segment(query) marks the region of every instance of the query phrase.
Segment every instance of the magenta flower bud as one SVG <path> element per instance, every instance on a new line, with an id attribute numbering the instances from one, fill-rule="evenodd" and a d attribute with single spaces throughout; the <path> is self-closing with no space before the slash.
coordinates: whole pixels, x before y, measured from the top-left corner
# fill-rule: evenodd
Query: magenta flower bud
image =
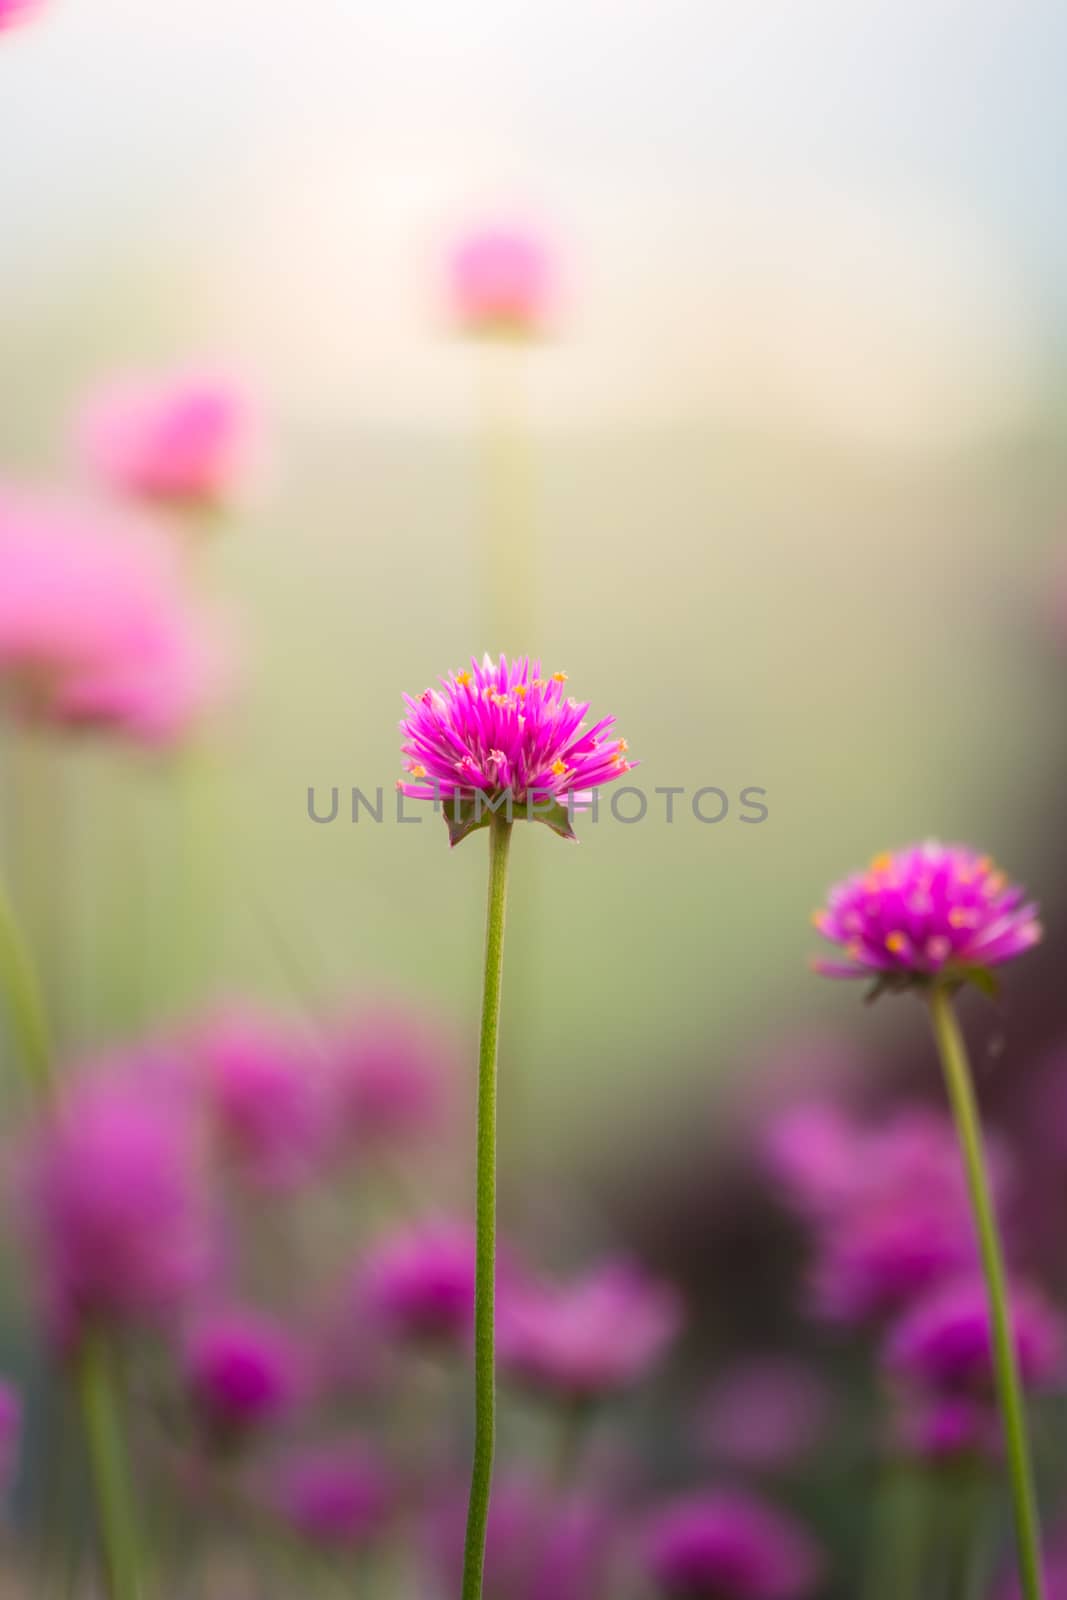
<path id="1" fill-rule="evenodd" d="M 632 1265 L 620 1262 L 603 1265 L 568 1286 L 515 1285 L 502 1294 L 498 1314 L 498 1348 L 501 1368 L 517 1381 L 569 1403 L 587 1403 L 603 1399 L 639 1381 L 659 1361 L 679 1330 L 682 1318 L 679 1298 L 672 1289 L 653 1281 Z"/>
<path id="2" fill-rule="evenodd" d="M 172 743 L 217 698 L 225 674 L 219 646 L 189 612 L 172 551 L 151 528 L 128 526 L 49 500 L 4 492 L 0 494 L 0 686 L 23 719 L 61 726 L 98 728 L 148 743 Z"/>
<path id="3" fill-rule="evenodd" d="M 366 1546 L 383 1531 L 391 1510 L 394 1496 L 386 1472 L 363 1443 L 346 1441 L 302 1449 L 287 1456 L 275 1470 L 268 1498 L 278 1514 L 304 1539 L 329 1547 L 352 1549 Z"/>
<path id="4" fill-rule="evenodd" d="M 451 259 L 450 269 L 452 306 L 457 323 L 468 333 L 487 338 L 533 338 L 545 330 L 554 293 L 553 271 L 548 249 L 540 239 L 525 230 L 493 228 L 472 233 L 461 242 Z"/>
<path id="5" fill-rule="evenodd" d="M 100 480 L 118 493 L 147 501 L 194 508 L 216 508 L 232 499 L 248 469 L 252 429 L 248 400 L 231 381 L 220 377 L 190 375 L 120 382 L 98 395 L 92 402 L 82 424 L 82 444 L 87 461 Z"/>
<path id="6" fill-rule="evenodd" d="M 439 1345 L 467 1343 L 474 1323 L 475 1243 L 473 1230 L 468 1224 L 435 1217 L 418 1223 L 383 1240 L 371 1253 L 356 1279 L 354 1299 L 355 1308 L 388 1337 Z"/>
<path id="7" fill-rule="evenodd" d="M 992 1334 L 987 1292 L 977 1275 L 942 1285 L 908 1311 L 890 1333 L 884 1349 L 885 1364 L 890 1373 L 921 1388 L 938 1391 L 989 1392 L 994 1380 Z M 1016 1283 L 1009 1292 L 1010 1317 L 1022 1383 L 1036 1389 L 1056 1378 L 1062 1372 L 1064 1351 L 1063 1326 L 1058 1315 L 1035 1286 Z"/>
<path id="8" fill-rule="evenodd" d="M 339 1133 L 365 1151 L 423 1139 L 439 1131 L 449 1108 L 450 1090 L 457 1071 L 450 1040 L 407 1006 L 377 1005 L 348 1019 L 336 1030 L 331 1047 L 331 1076 Z"/>
<path id="9" fill-rule="evenodd" d="M 542 677 L 540 663 L 526 658 L 491 660 L 487 654 L 480 664 L 472 659 L 472 669 L 442 678 L 442 690 L 428 689 L 418 698 L 404 695 L 409 714 L 401 724 L 408 777 L 397 786 L 409 798 L 442 802 L 453 845 L 491 821 L 491 808 L 506 816 L 509 806 L 514 820 L 542 821 L 564 837 L 574 838 L 570 809 L 593 789 L 619 778 L 635 764 L 626 760 L 627 742 L 612 735 L 615 719 L 607 716 L 590 726 L 586 719 L 590 707 L 564 694 L 565 672 Z"/>
<path id="10" fill-rule="evenodd" d="M 263 1188 L 289 1188 L 312 1176 L 327 1144 L 329 1106 L 322 1053 L 310 1038 L 285 1020 L 248 1006 L 233 1006 L 215 1014 L 192 1032 L 190 1044 L 201 1090 L 224 1152 L 248 1181 Z"/>
<path id="11" fill-rule="evenodd" d="M 215 1244 L 197 1146 L 183 1106 L 147 1070 L 140 1080 L 136 1064 L 126 1073 L 91 1074 L 68 1085 L 58 1105 L 31 1131 L 26 1145 L 23 1188 L 24 1222 L 33 1263 L 40 1277 L 47 1320 L 54 1339 L 68 1347 L 87 1322 L 164 1321 L 203 1281 L 215 1258 Z"/>
<path id="12" fill-rule="evenodd" d="M 645 1551 L 645 1566 L 658 1591 L 669 1600 L 807 1600 L 820 1582 L 824 1565 L 815 1543 L 798 1523 L 765 1503 L 739 1493 L 713 1492 L 681 1499 L 664 1507 L 649 1523 Z"/>
<path id="13" fill-rule="evenodd" d="M 818 961 L 815 969 L 831 977 L 872 977 L 881 987 L 898 988 L 940 980 L 960 982 L 978 978 L 1037 944 L 1042 936 L 1036 903 L 1027 901 L 1023 888 L 1010 882 L 991 860 L 964 846 L 931 842 L 875 857 L 866 871 L 850 877 L 831 890 L 826 908 L 813 916 L 816 929 L 830 942 L 842 948 L 845 960 Z"/>
<path id="14" fill-rule="evenodd" d="M 800 1361 L 770 1356 L 743 1361 L 730 1368 L 715 1382 L 700 1409 L 697 1431 L 701 1443 L 709 1457 L 745 1470 L 766 1471 L 785 1469 L 810 1454 L 824 1434 L 831 1403 L 828 1388 L 816 1372 Z"/>
<path id="15" fill-rule="evenodd" d="M 187 1385 L 194 1402 L 212 1431 L 228 1434 L 275 1420 L 291 1407 L 301 1388 L 301 1364 L 299 1350 L 287 1330 L 277 1320 L 258 1311 L 237 1306 L 200 1315 L 186 1341 L 183 1363 Z"/>

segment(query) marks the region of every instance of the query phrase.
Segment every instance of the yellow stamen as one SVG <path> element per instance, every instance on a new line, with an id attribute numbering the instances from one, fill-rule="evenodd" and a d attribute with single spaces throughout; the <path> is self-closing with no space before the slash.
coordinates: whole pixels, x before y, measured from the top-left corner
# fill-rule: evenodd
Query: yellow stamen
<path id="1" fill-rule="evenodd" d="M 414 764 L 409 769 L 412 776 L 416 778 L 421 779 L 426 776 L 426 768 L 420 764 Z"/>
<path id="2" fill-rule="evenodd" d="M 566 682 L 568 676 L 566 672 L 559 671 L 552 674 L 552 681 L 562 683 Z"/>
<path id="3" fill-rule="evenodd" d="M 811 914 L 811 921 L 813 926 L 819 931 L 823 931 L 827 926 L 829 922 L 829 913 L 824 909 L 816 909 Z"/>
<path id="4" fill-rule="evenodd" d="M 887 852 L 883 852 L 872 858 L 870 865 L 871 872 L 879 876 L 884 876 L 891 870 L 892 864 L 892 858 L 891 854 Z"/>
<path id="5" fill-rule="evenodd" d="M 554 775 L 561 777 L 565 775 L 568 769 L 565 762 L 558 758 L 553 764 L 551 769 Z"/>
<path id="6" fill-rule="evenodd" d="M 898 954 L 903 952 L 907 945 L 907 938 L 903 932 L 897 930 L 889 933 L 885 939 L 885 947 L 891 954 Z"/>
<path id="7" fill-rule="evenodd" d="M 473 676 L 471 672 L 466 670 L 459 672 L 456 676 L 455 681 L 458 686 L 468 686 L 473 680 Z"/>
<path id="8" fill-rule="evenodd" d="M 523 684 L 515 684 L 513 692 L 521 699 L 525 699 L 527 692 L 527 685 Z"/>

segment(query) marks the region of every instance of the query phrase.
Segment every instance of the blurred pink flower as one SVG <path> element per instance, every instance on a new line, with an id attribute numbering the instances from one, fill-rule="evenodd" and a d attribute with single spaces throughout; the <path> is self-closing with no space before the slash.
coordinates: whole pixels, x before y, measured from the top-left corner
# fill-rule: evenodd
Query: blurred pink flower
<path id="1" fill-rule="evenodd" d="M 502 1294 L 498 1314 L 498 1348 L 501 1370 L 517 1380 L 570 1402 L 587 1402 L 604 1398 L 640 1380 L 662 1357 L 682 1325 L 681 1301 L 673 1289 L 654 1281 L 628 1262 L 610 1262 L 563 1286 L 516 1284 Z"/>
<path id="2" fill-rule="evenodd" d="M 474 1326 L 475 1240 L 473 1227 L 466 1223 L 435 1217 L 405 1227 L 378 1242 L 357 1273 L 353 1295 L 353 1309 L 388 1337 L 437 1344 L 466 1343 Z"/>
<path id="3" fill-rule="evenodd" d="M 89 465 L 102 482 L 122 494 L 146 500 L 194 508 L 213 508 L 228 502 L 240 486 L 249 464 L 251 417 L 247 398 L 230 379 L 206 375 L 178 375 L 152 379 L 122 381 L 101 392 L 92 401 L 82 422 L 82 446 Z"/>
<path id="4" fill-rule="evenodd" d="M 183 1361 L 186 1382 L 193 1399 L 210 1428 L 226 1434 L 276 1419 L 291 1407 L 301 1388 L 301 1361 L 299 1349 L 284 1325 L 267 1314 L 242 1306 L 228 1306 L 198 1315 L 184 1346 Z"/>
<path id="5" fill-rule="evenodd" d="M 217 1242 L 194 1130 L 179 1097 L 165 1092 L 162 1079 L 149 1070 L 139 1073 L 136 1057 L 123 1070 L 97 1071 L 70 1081 L 57 1104 L 31 1129 L 26 1142 L 22 1188 L 23 1220 L 32 1263 L 40 1279 L 47 1324 L 54 1339 L 65 1346 L 75 1342 L 86 1321 L 162 1320 L 172 1314 L 192 1291 L 200 1287 L 215 1262 Z"/>
<path id="6" fill-rule="evenodd" d="M 530 231 L 518 228 L 490 227 L 469 233 L 457 246 L 450 263 L 451 300 L 455 319 L 467 332 L 484 337 L 519 338 L 536 336 L 545 330 L 555 292 L 553 266 L 547 244 Z"/>
<path id="7" fill-rule="evenodd" d="M 814 1541 L 798 1523 L 760 1500 L 735 1492 L 712 1492 L 690 1496 L 667 1505 L 651 1518 L 646 1536 L 645 1565 L 659 1593 L 671 1600 L 806 1600 L 820 1583 L 824 1563 Z"/>
<path id="8" fill-rule="evenodd" d="M 222 678 L 220 655 L 203 622 L 195 620 L 184 598 L 172 552 L 152 528 L 127 526 L 55 500 L 0 489 L 0 681 L 22 717 L 60 725 L 100 727 L 146 742 L 166 742 L 179 737 L 218 693 Z"/>
<path id="9" fill-rule="evenodd" d="M 0 33 L 14 26 L 24 20 L 27 15 L 39 7 L 40 0 L 0 0 Z"/>
<path id="10" fill-rule="evenodd" d="M 384 1529 L 394 1500 L 387 1473 L 363 1441 L 344 1441 L 294 1450 L 279 1463 L 272 1476 L 267 1498 L 281 1517 L 303 1538 L 332 1547 L 357 1548 L 371 1542 Z"/>
<path id="11" fill-rule="evenodd" d="M 751 1358 L 727 1369 L 714 1383 L 699 1411 L 698 1430 L 700 1440 L 711 1457 L 742 1469 L 757 1471 L 776 1470 L 790 1466 L 810 1453 L 823 1436 L 831 1406 L 830 1389 L 813 1369 L 799 1360 L 772 1356 Z"/>
<path id="12" fill-rule="evenodd" d="M 814 927 L 829 941 L 840 946 L 846 959 L 816 961 L 816 970 L 833 977 L 870 977 L 896 988 L 943 977 L 964 980 L 973 972 L 1002 964 L 1034 946 L 1042 938 L 1036 904 L 1027 900 L 1024 888 L 1010 882 L 989 858 L 965 846 L 931 842 L 874 857 L 867 870 L 838 883 L 830 892 L 826 908 L 814 914 Z"/>
<path id="13" fill-rule="evenodd" d="M 377 1004 L 348 1017 L 336 1027 L 330 1046 L 331 1080 L 336 1116 L 335 1137 L 352 1140 L 360 1149 L 377 1149 L 420 1139 L 441 1131 L 457 1069 L 452 1042 L 442 1026 L 419 1014 L 413 1005 Z"/>
<path id="14" fill-rule="evenodd" d="M 894 1447 L 906 1456 L 932 1465 L 951 1464 L 970 1458 L 992 1459 L 998 1456 L 1001 1448 L 1002 1426 L 991 1398 L 961 1394 L 935 1394 L 912 1395 L 894 1423 Z"/>
<path id="15" fill-rule="evenodd" d="M 251 1006 L 235 1004 L 218 1011 L 193 1030 L 188 1039 L 200 1088 L 205 1097 L 209 1116 L 224 1151 L 247 1180 L 265 1188 L 287 1188 L 312 1176 L 323 1153 L 329 1132 L 329 1103 L 322 1051 L 301 1030 L 287 1020 Z"/>
<path id="16" fill-rule="evenodd" d="M 886 1367 L 892 1376 L 929 1391 L 989 1393 L 994 1381 L 992 1334 L 987 1288 L 980 1277 L 972 1276 L 942 1285 L 912 1307 L 890 1331 L 883 1352 Z M 1026 1387 L 1041 1388 L 1062 1374 L 1064 1358 L 1064 1329 L 1060 1317 L 1038 1289 L 1030 1284 L 1014 1283 L 1009 1290 L 1010 1315 L 1021 1378 Z"/>

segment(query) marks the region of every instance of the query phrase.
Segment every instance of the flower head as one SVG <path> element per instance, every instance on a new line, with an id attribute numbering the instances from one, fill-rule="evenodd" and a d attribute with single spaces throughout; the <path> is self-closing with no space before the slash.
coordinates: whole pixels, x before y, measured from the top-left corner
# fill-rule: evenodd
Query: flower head
<path id="1" fill-rule="evenodd" d="M 531 233 L 517 229 L 491 228 L 472 233 L 461 242 L 451 260 L 451 296 L 456 319 L 465 330 L 480 337 L 529 338 L 543 331 L 553 293 L 552 263 L 545 244 Z"/>
<path id="2" fill-rule="evenodd" d="M 231 381 L 215 377 L 193 375 L 122 382 L 95 397 L 84 419 L 82 444 L 90 466 L 103 482 L 124 495 L 150 501 L 197 507 L 216 507 L 231 497 L 247 466 L 251 418 L 246 398 Z"/>
<path id="3" fill-rule="evenodd" d="M 361 1441 L 347 1441 L 296 1450 L 282 1461 L 274 1473 L 268 1497 L 278 1513 L 301 1537 L 330 1547 L 357 1548 L 367 1544 L 381 1532 L 389 1515 L 393 1496 L 385 1470 Z"/>
<path id="4" fill-rule="evenodd" d="M 172 1313 L 203 1280 L 214 1258 L 215 1243 L 193 1131 L 183 1109 L 146 1068 L 145 1073 L 93 1073 L 71 1084 L 59 1104 L 32 1132 L 25 1155 L 24 1187 L 25 1221 L 35 1267 L 40 1273 L 49 1328 L 59 1343 L 73 1343 L 87 1320 L 159 1320 Z"/>
<path id="5" fill-rule="evenodd" d="M 830 1405 L 829 1391 L 817 1373 L 802 1362 L 784 1357 L 754 1357 L 729 1368 L 709 1392 L 699 1415 L 699 1437 L 711 1457 L 744 1469 L 767 1470 L 790 1465 L 810 1452 L 824 1432 Z"/>
<path id="6" fill-rule="evenodd" d="M 653 1281 L 627 1262 L 605 1264 L 566 1287 L 515 1284 L 501 1299 L 498 1336 L 501 1368 L 520 1381 L 569 1402 L 587 1402 L 604 1398 L 638 1381 L 661 1357 L 681 1326 L 681 1308 L 674 1290 Z"/>
<path id="7" fill-rule="evenodd" d="M 693 1496 L 667 1505 L 652 1518 L 647 1534 L 645 1562 L 648 1572 L 661 1593 L 670 1600 L 806 1600 L 821 1579 L 822 1563 L 818 1550 L 806 1532 L 791 1519 L 765 1503 L 745 1495 L 715 1492 Z"/>
<path id="8" fill-rule="evenodd" d="M 150 528 L 128 527 L 50 500 L 5 492 L 0 493 L 0 685 L 24 719 L 62 725 L 104 728 L 144 742 L 166 742 L 177 738 L 217 692 L 221 672 L 217 648 L 190 612 L 181 589 L 172 553 Z"/>
<path id="9" fill-rule="evenodd" d="M 439 1130 L 445 1112 L 455 1064 L 448 1036 L 409 1006 L 377 1004 L 346 1019 L 334 1032 L 331 1051 L 332 1090 L 341 1133 L 365 1149 L 421 1138 Z"/>
<path id="10" fill-rule="evenodd" d="M 195 1029 L 189 1040 L 199 1087 L 205 1098 L 210 1120 L 226 1153 L 246 1179 L 264 1188 L 287 1188 L 309 1176 L 323 1150 L 327 1132 L 326 1086 L 322 1059 L 311 1041 L 285 1020 L 246 1006 L 234 1006 L 215 1014 Z"/>
<path id="11" fill-rule="evenodd" d="M 955 1463 L 968 1458 L 995 1459 L 1000 1451 L 1002 1428 L 991 1398 L 964 1394 L 934 1394 L 915 1395 L 896 1418 L 894 1443 L 897 1449 L 907 1457 L 935 1466 Z"/>
<path id="12" fill-rule="evenodd" d="M 475 1239 L 470 1225 L 436 1217 L 414 1224 L 383 1240 L 373 1251 L 359 1273 L 355 1288 L 355 1303 L 372 1324 L 392 1337 L 436 1344 L 466 1342 L 474 1325 Z"/>
<path id="13" fill-rule="evenodd" d="M 896 988 L 936 981 L 962 982 L 977 977 L 1033 947 L 1042 937 L 1035 904 L 1026 900 L 1024 888 L 1010 882 L 991 860 L 964 846 L 931 842 L 875 857 L 867 870 L 848 878 L 831 890 L 826 908 L 814 914 L 815 927 L 826 939 L 842 948 L 846 959 L 816 962 L 818 971 L 834 977 L 871 977 L 884 987 Z"/>
<path id="14" fill-rule="evenodd" d="M 496 663 L 487 654 L 480 664 L 472 659 L 472 669 L 443 677 L 440 691 L 429 687 L 420 697 L 404 696 L 409 713 L 401 724 L 408 777 L 397 785 L 408 798 L 443 802 L 453 844 L 490 821 L 490 807 L 512 808 L 514 815 L 545 822 L 566 837 L 573 837 L 568 809 L 589 791 L 630 771 L 626 741 L 613 736 L 614 717 L 605 717 L 590 726 L 586 718 L 590 707 L 565 694 L 566 673 L 542 676 L 540 663 L 523 657 L 509 663 L 503 654 Z"/>
<path id="15" fill-rule="evenodd" d="M 940 1286 L 910 1309 L 891 1331 L 883 1351 L 889 1373 L 922 1389 L 942 1392 L 989 1393 L 994 1381 L 993 1335 L 986 1286 L 979 1276 L 971 1276 Z M 1009 1295 L 1010 1319 L 1022 1383 L 1035 1389 L 1056 1378 L 1063 1369 L 1064 1331 L 1058 1315 L 1034 1286 L 1015 1283 Z"/>
<path id="16" fill-rule="evenodd" d="M 226 1307 L 199 1317 L 187 1339 L 184 1352 L 185 1377 L 191 1396 L 210 1427 L 223 1431 L 239 1430 L 277 1418 L 292 1404 L 300 1384 L 300 1358 L 295 1343 L 283 1325 L 264 1313 L 244 1307 Z"/>

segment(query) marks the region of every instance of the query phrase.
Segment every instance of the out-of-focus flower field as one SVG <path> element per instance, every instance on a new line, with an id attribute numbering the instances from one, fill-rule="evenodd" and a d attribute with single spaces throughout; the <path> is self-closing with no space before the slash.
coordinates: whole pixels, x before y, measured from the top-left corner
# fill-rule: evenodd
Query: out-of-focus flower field
<path id="1" fill-rule="evenodd" d="M 136 7 L 131 0 L 0 0 L 0 1179 L 0 1596 L 123 1600 L 1026 1600 L 1067 1598 L 1067 1008 L 1064 1004 L 1067 593 L 1062 65 L 1067 24 L 1052 0 L 845 6 L 838 0 L 414 5 Z M 496 1052 L 493 962 L 502 938 L 495 1255 L 486 1253 L 486 1072 Z M 472 1588 L 470 1512 L 495 1368 L 496 1436 L 483 1577 Z M 1024 1457 L 1031 1469 L 1042 1578 L 1026 1572 Z M 480 812 L 508 800 L 515 828 Z"/>

